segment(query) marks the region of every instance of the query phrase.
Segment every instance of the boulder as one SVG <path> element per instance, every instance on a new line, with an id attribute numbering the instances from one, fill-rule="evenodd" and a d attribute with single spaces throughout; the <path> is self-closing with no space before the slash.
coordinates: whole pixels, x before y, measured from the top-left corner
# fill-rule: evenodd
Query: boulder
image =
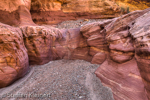
<path id="1" fill-rule="evenodd" d="M 29 61 L 27 51 L 24 44 L 23 37 L 21 30 L 18 28 L 13 27 L 0 23 L 0 55 L 0 88 L 5 87 L 9 85 L 13 82 L 19 78 L 23 77 L 28 71 L 29 69 Z"/>

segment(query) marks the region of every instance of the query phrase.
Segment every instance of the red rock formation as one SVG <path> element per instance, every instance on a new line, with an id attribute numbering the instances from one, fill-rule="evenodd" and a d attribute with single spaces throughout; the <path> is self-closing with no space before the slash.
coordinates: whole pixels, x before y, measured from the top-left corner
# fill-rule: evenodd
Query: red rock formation
<path id="1" fill-rule="evenodd" d="M 107 21 L 100 23 L 97 22 L 95 23 L 88 24 L 82 27 L 80 30 L 83 35 L 87 40 L 87 43 L 90 48 L 89 52 L 89 56 L 90 55 L 93 57 L 91 63 L 97 64 L 101 64 L 105 61 L 106 57 L 106 54 L 104 53 L 108 52 L 107 49 L 108 51 L 108 47 L 105 39 L 105 35 L 106 35 L 104 27 L 109 24 L 112 20 L 107 20 Z"/>
<path id="2" fill-rule="evenodd" d="M 133 12 L 131 13 L 115 19 L 109 24 L 105 27 L 106 31 L 106 38 L 109 45 L 109 51 L 107 59 L 97 70 L 95 73 L 101 80 L 103 84 L 111 88 L 113 92 L 115 100 L 123 100 L 121 99 L 130 100 L 136 100 L 134 99 L 143 100 L 147 100 L 147 98 L 145 94 L 145 91 L 143 83 L 135 60 L 134 59 L 134 47 L 132 43 L 133 42 L 129 31 L 131 25 L 130 23 L 148 11 L 150 9 L 147 9 L 143 11 L 139 11 Z"/>
<path id="3" fill-rule="evenodd" d="M 57 24 L 63 21 L 70 20 L 85 19 L 99 19 L 103 18 L 104 19 L 118 17 L 117 13 L 116 15 L 105 15 L 97 13 L 98 14 L 92 14 L 88 12 L 75 12 L 65 13 L 62 11 L 32 11 L 31 9 L 31 12 L 32 18 L 35 23 L 40 25 L 45 24 Z"/>
<path id="4" fill-rule="evenodd" d="M 6 0 L 1 0 L 0 3 L 1 4 L 0 7 L 0 22 L 13 26 L 28 25 L 35 25 L 32 20 L 30 12 L 30 7 L 31 1 L 29 0 L 12 0 L 14 1 Z"/>
<path id="5" fill-rule="evenodd" d="M 99 34 L 99 31 L 106 25 L 112 21 L 113 20 L 109 20 L 103 23 L 97 23 L 86 25 L 81 29 L 82 35 L 80 32 L 80 28 L 74 29 L 64 29 L 60 30 L 55 28 L 49 28 L 42 26 L 26 26 L 21 28 L 23 33 L 24 38 L 24 42 L 26 47 L 28 51 L 29 59 L 30 64 L 44 64 L 52 60 L 59 59 L 77 59 L 86 60 L 90 62 L 97 63 L 101 64 L 106 58 L 106 56 L 104 52 L 104 50 L 107 50 L 107 45 L 103 45 L 105 44 L 105 37 L 103 32 L 100 32 L 103 34 Z M 87 39 L 85 35 L 87 33 L 92 36 L 88 37 Z M 103 57 L 100 61 L 98 60 L 101 55 L 103 55 Z M 97 52 L 93 54 L 88 54 L 92 52 Z M 86 27 L 91 27 L 90 29 L 86 29 Z M 100 43 L 99 41 L 100 38 Z M 96 46 L 95 44 L 96 42 Z"/>
<path id="6" fill-rule="evenodd" d="M 147 13 L 140 17 L 134 22 L 133 21 L 132 28 L 130 30 L 131 35 L 132 35 L 135 40 L 134 42 L 135 52 L 135 56 L 139 70 L 140 70 L 140 73 L 142 77 L 143 81 L 144 82 L 147 93 L 148 99 L 150 99 L 150 59 L 149 55 L 150 57 L 150 52 L 149 48 L 150 48 L 149 44 L 150 36 L 149 38 L 150 34 L 150 27 L 149 29 L 150 22 L 149 24 L 150 20 L 150 12 Z"/>
<path id="7" fill-rule="evenodd" d="M 58 59 L 82 59 L 80 60 L 84 59 L 83 60 L 91 61 L 92 58 L 93 57 L 88 54 L 89 48 L 86 41 L 86 37 L 85 39 L 80 32 L 80 29 L 78 28 L 74 29 L 64 29 L 60 30 L 62 34 L 62 39 L 56 40 L 54 44 L 52 52 L 53 51 L 56 53 L 54 54 L 58 56 Z"/>
<path id="8" fill-rule="evenodd" d="M 144 85 L 141 78 L 136 62 L 134 58 L 131 60 L 121 64 L 115 62 L 109 58 L 96 70 L 95 74 L 96 74 L 100 79 L 104 86 L 110 87 L 112 89 L 113 95 L 115 100 L 147 100 L 147 97 L 145 93 Z"/>
<path id="9" fill-rule="evenodd" d="M 132 11 L 139 10 L 143 10 L 150 7 L 150 3 L 149 0 L 114 0 L 120 7 L 124 8 L 128 7 L 129 9 L 127 10 Z"/>
<path id="10" fill-rule="evenodd" d="M 56 24 L 63 21 L 68 20 L 80 19 L 97 18 L 110 18 L 118 16 L 119 13 L 120 15 L 120 8 L 116 3 L 111 1 L 112 0 L 43 0 L 33 0 L 31 4 L 31 12 L 33 20 L 36 24 Z"/>
<path id="11" fill-rule="evenodd" d="M 33 23 L 29 10 L 30 10 L 30 2 L 17 3 L 17 0 L 15 0 L 13 3 L 18 6 L 10 7 L 1 8 L 6 2 L 2 1 L 0 8 L 2 16 L 0 16 L 0 21 L 7 24 L 16 26 L 20 26 L 20 29 L 2 24 L 0 24 L 0 46 L 1 44 L 0 53 L 1 51 L 0 60 L 0 88 L 7 86 L 13 82 L 17 79 L 25 75 L 29 69 L 29 65 L 36 64 L 44 64 L 52 60 L 61 59 L 79 59 L 86 60 L 92 63 L 103 64 L 95 71 L 96 75 L 100 78 L 103 84 L 111 88 L 113 92 L 115 100 L 145 100 L 150 99 L 150 92 L 149 63 L 149 22 L 148 24 L 150 13 L 146 13 L 150 10 L 149 8 L 143 11 L 138 11 L 127 14 L 127 15 L 103 22 L 98 22 L 86 25 L 80 28 L 74 29 L 64 29 L 60 30 L 52 27 L 48 28 L 45 26 L 38 26 Z M 39 5 L 39 2 L 33 2 L 36 4 L 32 4 L 32 9 L 32 13 L 33 17 L 35 17 L 34 21 L 40 22 L 51 23 L 49 19 L 43 18 L 50 14 L 43 12 L 43 10 L 49 13 L 54 10 L 59 10 L 60 4 L 54 1 L 56 5 L 56 8 L 47 6 L 43 8 L 43 6 Z M 69 18 L 77 19 L 75 17 L 83 16 L 85 14 L 90 14 L 90 12 L 84 12 L 90 8 L 83 9 L 84 13 L 78 11 L 81 6 L 75 10 L 74 14 L 68 13 L 74 16 Z M 36 19 L 35 14 L 39 13 L 40 17 L 39 19 Z M 51 18 L 55 17 L 58 22 L 62 20 L 55 16 Z M 64 8 L 63 8 L 65 12 L 72 12 L 72 9 L 68 11 Z M 59 16 L 65 16 L 67 15 L 58 13 Z M 109 8 L 113 11 L 117 11 L 117 7 L 116 9 Z M 70 8 L 71 6 L 66 5 L 66 8 Z M 66 3 L 71 5 L 72 1 Z M 106 11 L 102 9 L 101 13 Z M 147 92 L 147 96 L 146 97 L 145 88 Z M 41 12 L 38 11 L 42 8 Z M 36 10 L 37 8 L 37 12 L 33 12 Z M 67 2 L 65 1 L 59 1 L 62 2 Z M 132 29 L 129 31 L 130 27 Z M 87 2 L 84 4 L 88 4 Z M 143 15 L 145 13 L 147 14 Z"/>
<path id="12" fill-rule="evenodd" d="M 80 30 L 79 28 L 75 29 L 65 29 L 61 30 L 51 27 L 52 28 L 47 28 L 43 26 L 26 26 L 21 28 L 23 33 L 24 38 L 24 42 L 26 47 L 28 51 L 29 59 L 30 64 L 44 64 L 52 60 L 61 59 L 81 59 L 86 60 L 90 62 L 92 58 L 93 57 L 88 54 L 89 48 L 87 45 L 86 38 L 83 37 L 81 33 L 80 35 Z"/>
<path id="13" fill-rule="evenodd" d="M 19 28 L 17 28 L 2 24 L 1 22 L 0 24 L 0 56 L 0 88 L 4 87 L 9 85 L 17 79 L 24 76 L 28 71 L 29 69 L 28 56 L 27 51 L 24 45 L 22 32 L 21 31 Z"/>
<path id="14" fill-rule="evenodd" d="M 49 28 L 49 29 L 45 27 L 39 26 L 24 26 L 26 27 L 21 27 L 22 32 L 24 37 L 24 42 L 26 47 L 28 51 L 29 59 L 29 61 L 31 65 L 34 64 L 41 64 L 39 65 L 47 63 L 52 60 L 53 60 L 52 51 L 51 52 L 52 46 L 55 40 L 60 39 L 62 38 L 61 34 L 59 30 L 54 28 Z"/>

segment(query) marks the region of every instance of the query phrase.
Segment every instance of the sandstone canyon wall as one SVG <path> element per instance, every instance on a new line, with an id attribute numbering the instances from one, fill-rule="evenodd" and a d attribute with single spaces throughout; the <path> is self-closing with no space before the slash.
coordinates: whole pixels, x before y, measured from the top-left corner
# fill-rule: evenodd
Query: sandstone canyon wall
<path id="1" fill-rule="evenodd" d="M 62 21 L 67 20 L 83 19 L 94 18 L 112 18 L 118 16 L 119 13 L 120 15 L 120 8 L 117 4 L 112 1 L 108 0 L 43 0 L 33 0 L 31 6 L 31 12 L 33 20 L 36 24 L 56 24 Z"/>
<path id="2" fill-rule="evenodd" d="M 141 10 L 143 10 L 149 7 L 150 5 L 150 1 L 148 0 L 114 0 L 120 7 L 124 8 L 128 7 L 130 11 Z"/>
<path id="3" fill-rule="evenodd" d="M 150 27 L 149 29 L 150 21 L 150 12 L 147 13 L 135 20 L 134 24 L 130 30 L 130 32 L 134 39 L 135 39 L 134 43 L 135 51 L 135 56 L 139 70 L 141 74 L 143 80 L 147 93 L 148 99 L 150 99 L 150 68 L 149 64 L 150 66 L 149 60 L 150 62 L 149 53 L 150 53 L 149 48 L 149 42 L 150 36 L 149 38 L 150 33 L 149 35 Z"/>
<path id="4" fill-rule="evenodd" d="M 101 80 L 103 84 L 111 88 L 113 92 L 115 100 L 147 100 L 147 96 L 149 95 L 146 96 L 144 85 L 142 79 L 142 75 L 139 71 L 138 66 L 135 59 L 135 53 L 134 53 L 136 49 L 133 43 L 135 41 L 134 40 L 131 35 L 132 33 L 128 32 L 130 31 L 128 30 L 132 28 L 132 24 L 136 18 L 140 17 L 142 15 L 148 11 L 144 10 L 146 11 L 138 11 L 130 13 L 121 17 L 117 18 L 110 23 L 110 24 L 105 27 L 106 31 L 106 37 L 108 44 L 109 42 L 108 48 L 109 46 L 109 53 L 106 60 L 105 61 L 96 71 L 95 73 Z"/>
<path id="5" fill-rule="evenodd" d="M 32 0 L 31 5 L 31 13 L 33 20 L 36 24 L 56 24 L 66 20 L 86 19 L 97 18 L 112 18 L 117 17 L 120 15 L 131 12 L 132 11 L 138 10 L 142 10 L 148 8 L 150 5 L 149 1 L 147 0 L 107 0 Z"/>
<path id="6" fill-rule="evenodd" d="M 27 24 L 25 25 L 34 25 L 33 21 L 32 20 L 30 12 L 31 4 L 31 0 L 12 0 L 14 1 L 6 0 L 1 0 L 0 3 L 0 22 L 13 26 L 18 26 Z"/>
<path id="7" fill-rule="evenodd" d="M 0 88 L 8 86 L 16 80 L 24 76 L 29 70 L 29 65 L 39 64 L 44 64 L 52 60 L 63 59 L 79 59 L 86 60 L 92 63 L 97 64 L 103 64 L 96 70 L 95 74 L 99 77 L 103 84 L 111 88 L 115 99 L 118 100 L 145 100 L 150 99 L 149 94 L 150 96 L 149 71 L 149 25 L 150 9 L 146 9 L 142 11 L 138 11 L 132 12 L 123 16 L 101 22 L 97 22 L 89 24 L 79 28 L 73 29 L 58 29 L 53 27 L 39 26 L 33 23 L 30 12 L 30 2 L 24 2 L 18 3 L 21 1 L 14 0 L 14 3 L 12 3 L 12 7 L 10 6 L 4 6 L 5 2 L 1 0 L 2 7 L 0 8 L 2 12 L 0 16 L 0 21 L 3 23 L 0 23 L 0 52 L 1 50 L 0 59 Z M 43 6 L 35 8 L 31 7 L 32 11 L 40 8 L 43 12 Z M 55 11 L 49 6 L 44 10 L 49 12 L 49 9 Z M 60 1 L 59 2 L 71 3 L 74 1 Z M 36 0 L 32 0 L 35 4 L 31 4 L 32 6 L 36 5 Z M 60 5 L 56 3 L 58 11 Z M 42 1 L 42 3 L 48 2 L 50 1 Z M 52 1 L 58 3 L 57 0 Z"/>

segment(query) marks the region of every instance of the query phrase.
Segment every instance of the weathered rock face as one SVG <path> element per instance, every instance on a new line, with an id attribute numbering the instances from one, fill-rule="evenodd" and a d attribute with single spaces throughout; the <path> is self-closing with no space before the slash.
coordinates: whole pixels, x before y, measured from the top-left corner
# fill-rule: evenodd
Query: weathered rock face
<path id="1" fill-rule="evenodd" d="M 106 54 L 104 54 L 108 52 L 108 46 L 105 39 L 105 35 L 106 35 L 104 27 L 109 24 L 112 20 L 107 20 L 107 21 L 100 23 L 97 22 L 95 23 L 88 24 L 82 27 L 80 30 L 84 37 L 87 38 L 87 43 L 90 48 L 89 53 L 89 55 L 93 56 L 92 61 L 90 62 L 100 64 L 104 62 L 106 58 Z"/>
<path id="2" fill-rule="evenodd" d="M 0 23 L 0 55 L 0 88 L 7 86 L 11 83 L 15 81 L 17 79 L 24 76 L 27 72 L 29 69 L 28 56 L 27 51 L 24 45 L 23 38 L 23 36 L 20 29 L 19 28 L 11 27 L 7 25 Z"/>
<path id="3" fill-rule="evenodd" d="M 117 16 L 121 12 L 120 8 L 116 3 L 109 0 L 43 0 L 33 0 L 31 6 L 31 12 L 33 20 L 36 24 L 56 24 L 62 21 L 67 20 L 79 19 L 92 18 L 109 18 Z"/>
<path id="4" fill-rule="evenodd" d="M 105 13 L 105 14 L 109 12 L 111 12 L 113 14 L 118 11 L 119 11 L 118 5 L 115 3 L 109 0 L 83 0 L 85 1 L 77 0 L 43 0 L 45 1 L 41 0 L 32 0 L 32 3 L 31 10 L 38 11 L 36 10 L 40 11 L 38 10 L 45 11 L 55 11 L 62 10 L 64 12 L 84 12 L 97 13 L 101 12 L 99 13 Z M 108 12 L 105 12 L 106 11 Z"/>
<path id="5" fill-rule="evenodd" d="M 32 20 L 30 12 L 30 8 L 31 2 L 30 0 L 12 0 L 14 1 L 8 0 L 1 0 L 0 3 L 1 4 L 0 7 L 0 22 L 13 26 L 28 25 L 35 25 Z"/>
<path id="6" fill-rule="evenodd" d="M 41 64 L 39 65 L 47 63 L 52 60 L 53 60 L 52 50 L 52 46 L 57 39 L 61 39 L 62 37 L 60 31 L 58 29 L 52 28 L 49 29 L 45 27 L 39 26 L 26 26 L 21 28 L 24 38 L 24 42 L 26 47 L 28 51 L 29 59 L 29 61 L 31 65 L 34 64 Z"/>
<path id="7" fill-rule="evenodd" d="M 105 43 L 105 33 L 102 31 L 99 35 L 99 31 L 101 31 L 104 27 L 105 26 L 113 20 L 109 20 L 103 23 L 99 23 L 99 22 L 91 24 L 86 25 L 80 29 L 81 28 L 71 29 L 64 29 L 60 30 L 52 27 L 36 26 L 27 26 L 21 27 L 22 32 L 24 37 L 24 42 L 26 47 L 28 51 L 29 59 L 30 64 L 44 64 L 52 60 L 61 59 L 79 59 L 88 61 L 93 63 L 100 64 L 106 59 L 106 54 L 103 52 L 107 52 L 107 50 L 108 46 Z M 100 60 L 99 56 L 100 57 L 103 56 Z"/>
<path id="8" fill-rule="evenodd" d="M 95 18 L 111 18 L 116 17 L 122 14 L 137 10 L 143 10 L 149 7 L 150 5 L 150 3 L 146 0 L 142 1 L 144 0 L 43 0 L 32 0 L 31 5 L 31 11 L 32 17 L 35 23 L 38 24 L 56 24 L 66 20 L 86 19 Z"/>
<path id="9" fill-rule="evenodd" d="M 150 99 L 149 94 L 150 96 L 149 56 L 149 19 L 150 13 L 144 14 L 150 10 L 149 8 L 143 11 L 138 11 L 127 14 L 127 15 L 103 22 L 98 22 L 86 25 L 80 28 L 74 29 L 64 29 L 60 30 L 52 27 L 48 28 L 44 26 L 38 26 L 33 23 L 29 10 L 30 10 L 30 1 L 13 1 L 11 5 L 5 7 L 5 1 L 1 1 L 1 7 L 0 5 L 1 12 L 0 21 L 7 24 L 16 26 L 20 26 L 20 29 L 12 27 L 2 24 L 0 24 L 0 46 L 1 44 L 0 53 L 1 51 L 0 60 L 0 88 L 7 86 L 13 82 L 17 79 L 24 76 L 29 69 L 29 65 L 38 64 L 44 64 L 52 60 L 61 59 L 79 59 L 86 60 L 92 63 L 102 64 L 95 73 L 101 79 L 103 84 L 113 89 L 114 98 L 117 100 L 123 99 L 128 100 L 145 100 Z M 115 4 L 108 0 L 100 1 L 94 0 L 94 2 L 90 0 L 84 1 L 77 3 L 80 1 L 69 1 L 71 0 L 64 1 L 62 0 L 58 2 L 57 0 L 52 1 L 32 0 L 32 13 L 33 19 L 39 23 L 43 24 L 43 22 L 48 23 L 46 24 L 60 22 L 63 20 L 55 15 L 63 16 L 63 18 L 69 20 L 66 16 L 71 15 L 70 19 L 75 19 L 81 16 L 84 18 L 83 15 L 91 15 L 89 18 L 96 14 L 94 13 L 101 14 L 110 14 L 114 15 L 120 12 L 119 8 Z M 51 18 L 55 17 L 57 21 L 52 21 L 46 17 L 53 14 Z M 6 4 L 9 2 L 6 0 Z M 107 9 L 108 13 L 105 13 Z M 68 14 L 63 13 L 67 12 Z"/>
<path id="10" fill-rule="evenodd" d="M 149 37 L 150 35 L 149 30 L 150 32 L 149 24 L 150 26 L 149 20 L 150 22 L 150 12 L 149 12 L 144 15 L 140 17 L 133 23 L 133 26 L 130 30 L 131 35 L 132 35 L 135 40 L 134 42 L 135 52 L 135 56 L 139 70 L 140 70 L 140 73 L 142 77 L 143 81 L 144 82 L 147 93 L 148 99 L 150 99 L 150 62 L 149 64 L 150 60 L 150 56 L 149 58 L 150 50 L 149 43 L 150 37 Z"/>
<path id="11" fill-rule="evenodd" d="M 57 56 L 56 59 L 81 59 L 86 60 L 90 62 L 92 58 L 93 57 L 88 54 L 89 50 L 89 48 L 86 41 L 86 37 L 85 39 L 80 32 L 80 28 L 75 28 L 77 29 L 64 29 L 60 30 L 62 34 L 62 39 L 56 40 L 53 47 L 52 51 L 54 51 L 54 54 Z"/>
<path id="12" fill-rule="evenodd" d="M 14 1 L 8 0 L 1 0 L 0 2 L 1 6 L 0 4 L 0 10 L 5 11 L 11 12 L 16 11 L 19 7 L 20 6 L 24 6 L 29 10 L 30 10 L 31 4 L 31 0 L 12 0 Z"/>
<path id="13" fill-rule="evenodd" d="M 131 11 L 136 10 L 142 10 L 148 8 L 150 5 L 149 1 L 147 0 L 81 0 L 83 1 L 79 0 L 43 0 L 45 1 L 41 0 L 32 0 L 32 3 L 31 10 L 36 11 L 55 11 L 62 10 L 64 12 L 84 12 L 97 13 L 102 12 L 106 14 L 106 13 L 108 14 L 109 13 L 110 15 L 110 12 L 114 14 L 114 12 L 120 11 L 119 10 L 121 6 L 125 11 L 126 7 L 129 7 L 129 11 L 131 8 Z M 119 5 L 120 7 L 117 6 Z M 108 12 L 105 12 L 106 11 Z"/>
<path id="14" fill-rule="evenodd" d="M 115 62 L 109 58 L 96 70 L 95 74 L 100 78 L 101 82 L 102 80 L 103 85 L 110 87 L 112 89 L 113 95 L 115 100 L 147 100 L 147 97 L 145 93 L 144 85 L 141 78 L 136 62 L 134 58 L 131 60 L 121 64 Z"/>
<path id="15" fill-rule="evenodd" d="M 129 11 L 142 10 L 146 9 L 146 8 L 150 7 L 150 4 L 149 0 L 113 0 L 122 8 L 129 8 Z"/>
<path id="16" fill-rule="evenodd" d="M 105 62 L 96 70 L 96 74 L 106 86 L 111 87 L 113 92 L 115 100 L 121 100 L 123 99 L 128 100 L 132 100 L 136 99 L 141 100 L 147 100 L 147 97 L 145 93 L 144 84 L 143 84 L 141 76 L 138 69 L 137 64 L 134 57 L 134 53 L 136 48 L 134 48 L 133 41 L 130 33 L 129 30 L 132 26 L 130 23 L 148 11 L 150 9 L 147 9 L 143 11 L 139 11 L 133 12 L 131 13 L 115 19 L 109 24 L 105 27 L 106 31 L 106 38 L 109 45 L 109 51 L 108 56 Z"/>
<path id="17" fill-rule="evenodd" d="M 54 28 L 53 27 L 49 28 L 42 26 L 26 26 L 21 28 L 23 33 L 24 38 L 24 42 L 26 47 L 28 51 L 29 59 L 29 61 L 31 65 L 35 64 L 39 64 L 41 65 L 46 63 L 52 60 L 61 59 L 79 59 L 86 60 L 90 62 L 92 58 L 93 57 L 88 54 L 90 49 L 88 46 L 85 38 L 80 34 L 80 30 L 79 28 L 75 29 L 65 29 L 61 30 Z"/>

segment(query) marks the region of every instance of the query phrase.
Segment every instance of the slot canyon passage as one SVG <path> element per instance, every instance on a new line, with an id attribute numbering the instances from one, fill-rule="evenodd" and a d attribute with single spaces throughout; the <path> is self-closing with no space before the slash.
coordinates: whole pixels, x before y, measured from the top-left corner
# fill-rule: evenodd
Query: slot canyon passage
<path id="1" fill-rule="evenodd" d="M 149 63 L 150 55 L 149 43 L 150 35 L 150 14 L 149 1 L 147 0 L 142 1 L 138 0 L 133 0 L 134 3 L 129 0 L 123 1 L 125 0 L 87 0 L 83 1 L 77 0 L 43 0 L 12 0 L 14 1 L 6 0 L 1 0 L 0 3 L 0 99 L 5 100 L 23 100 L 21 99 L 38 100 L 42 99 L 49 100 L 150 100 L 150 61 Z M 129 9 L 123 9 L 116 3 L 118 2 L 134 4 L 138 1 L 144 9 L 128 12 Z M 65 21 L 67 20 L 77 20 L 75 21 Z M 101 18 L 107 18 L 105 19 L 99 19 Z"/>

